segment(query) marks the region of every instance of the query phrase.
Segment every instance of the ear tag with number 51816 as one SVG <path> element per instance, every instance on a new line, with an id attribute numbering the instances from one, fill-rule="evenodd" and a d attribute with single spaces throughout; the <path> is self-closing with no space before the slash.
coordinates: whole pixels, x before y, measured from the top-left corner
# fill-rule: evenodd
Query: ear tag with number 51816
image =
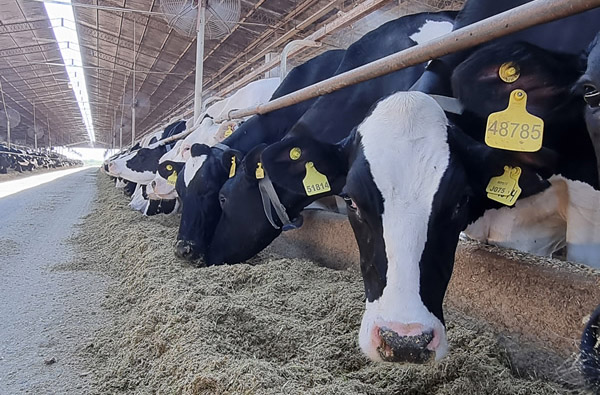
<path id="1" fill-rule="evenodd" d="M 308 162 L 305 164 L 306 170 L 306 174 L 303 180 L 303 185 L 307 196 L 311 196 L 327 192 L 331 190 L 327 177 L 316 169 L 313 162 Z"/>
<path id="2" fill-rule="evenodd" d="M 521 173 L 521 167 L 514 167 L 504 166 L 504 173 L 500 176 L 492 177 L 486 189 L 488 198 L 508 206 L 512 206 L 516 201 L 522 191 L 518 184 Z"/>
<path id="3" fill-rule="evenodd" d="M 544 125 L 543 120 L 527 112 L 526 108 L 527 100 L 527 93 L 520 89 L 516 89 L 510 93 L 509 102 L 508 107 L 504 110 L 490 114 L 487 121 L 485 137 L 485 141 L 488 146 L 506 150 L 526 152 L 534 152 L 539 150 L 542 145 Z"/>

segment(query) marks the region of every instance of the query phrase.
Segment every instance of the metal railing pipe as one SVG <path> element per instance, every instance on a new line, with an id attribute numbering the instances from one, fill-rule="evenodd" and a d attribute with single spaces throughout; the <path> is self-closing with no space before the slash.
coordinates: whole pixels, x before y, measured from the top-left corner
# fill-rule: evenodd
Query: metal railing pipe
<path id="1" fill-rule="evenodd" d="M 412 47 L 325 80 L 276 99 L 264 104 L 235 111 L 220 119 L 216 122 L 258 114 L 263 114 L 313 98 L 362 82 L 459 51 L 481 44 L 494 39 L 520 31 L 533 26 L 549 22 L 583 12 L 599 6 L 600 0 L 535 0 L 530 2 L 459 29 L 423 44 Z"/>
<path id="2" fill-rule="evenodd" d="M 341 89 L 371 79 L 478 45 L 494 39 L 520 31 L 533 26 L 549 22 L 590 10 L 599 6 L 600 0 L 535 0 L 528 3 L 456 30 L 423 44 L 412 47 L 338 75 L 276 99 L 264 104 L 230 112 L 227 116 L 214 120 L 218 123 L 227 120 L 245 117 L 256 114 L 263 114 Z M 178 134 L 158 142 L 157 145 L 164 145 L 168 143 L 188 136 L 193 130 L 187 130 Z"/>

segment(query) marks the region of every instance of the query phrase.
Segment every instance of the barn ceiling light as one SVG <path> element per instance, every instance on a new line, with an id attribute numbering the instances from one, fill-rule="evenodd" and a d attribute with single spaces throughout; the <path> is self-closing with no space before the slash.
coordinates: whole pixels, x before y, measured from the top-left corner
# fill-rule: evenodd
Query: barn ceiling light
<path id="1" fill-rule="evenodd" d="M 88 95 L 78 36 L 75 21 L 72 5 L 70 0 L 63 0 L 59 2 L 44 3 L 45 8 L 49 19 L 52 25 L 54 34 L 60 50 L 70 82 L 73 91 L 77 100 L 83 121 L 86 127 L 90 143 L 92 144 L 96 141 Z"/>

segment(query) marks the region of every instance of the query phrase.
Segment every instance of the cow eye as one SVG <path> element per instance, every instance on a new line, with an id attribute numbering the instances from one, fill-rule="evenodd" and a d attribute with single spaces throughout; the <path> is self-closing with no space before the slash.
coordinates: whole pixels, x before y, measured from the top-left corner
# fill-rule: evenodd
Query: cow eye
<path id="1" fill-rule="evenodd" d="M 452 216 L 453 218 L 457 217 L 462 213 L 469 202 L 469 197 L 470 196 L 466 195 L 462 197 L 462 198 L 457 204 L 455 208 Z"/>
<path id="2" fill-rule="evenodd" d="M 593 85 L 589 84 L 585 84 L 584 87 L 584 99 L 587 104 L 591 107 L 594 108 L 599 107 L 599 90 Z"/>
<path id="3" fill-rule="evenodd" d="M 357 211 L 358 209 L 358 208 L 353 199 L 346 195 L 347 196 L 343 196 L 343 198 L 345 201 L 349 209 L 353 211 Z"/>
<path id="4" fill-rule="evenodd" d="M 224 195 L 220 195 L 219 197 L 219 201 L 221 208 L 223 207 L 226 202 L 226 197 Z"/>

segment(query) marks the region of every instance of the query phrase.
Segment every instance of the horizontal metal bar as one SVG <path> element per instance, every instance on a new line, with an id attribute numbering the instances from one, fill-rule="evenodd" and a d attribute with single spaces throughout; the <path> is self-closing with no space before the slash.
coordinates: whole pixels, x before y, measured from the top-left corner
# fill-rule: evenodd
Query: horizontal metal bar
<path id="1" fill-rule="evenodd" d="M 234 111 L 216 122 L 259 114 L 263 114 L 338 90 L 371 79 L 478 45 L 486 42 L 536 25 L 545 23 L 589 10 L 599 6 L 599 0 L 535 0 L 528 3 L 475 23 L 423 44 L 412 47 L 299 90 L 262 105 Z"/>

